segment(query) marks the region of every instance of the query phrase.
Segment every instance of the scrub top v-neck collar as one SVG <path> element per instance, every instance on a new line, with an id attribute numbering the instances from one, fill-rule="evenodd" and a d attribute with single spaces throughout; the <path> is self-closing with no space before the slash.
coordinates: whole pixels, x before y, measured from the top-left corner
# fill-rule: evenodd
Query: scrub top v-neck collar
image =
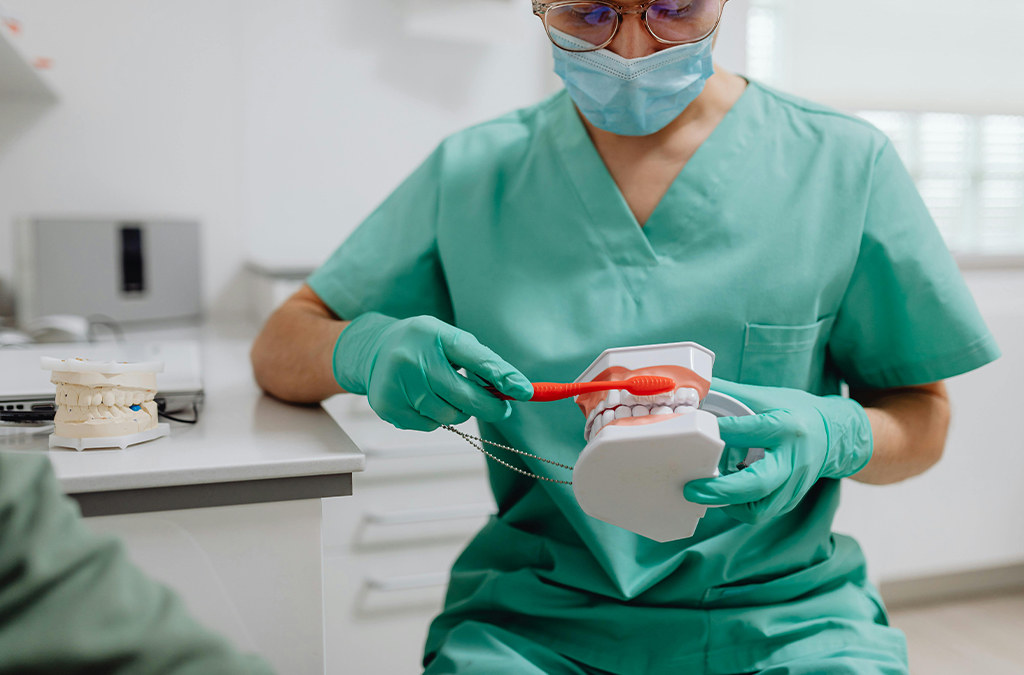
<path id="1" fill-rule="evenodd" d="M 740 163 L 756 133 L 758 107 L 755 100 L 760 93 L 754 82 L 749 82 L 744 92 L 675 178 L 643 227 L 639 224 L 593 143 L 570 98 L 563 93 L 552 127 L 553 141 L 591 227 L 603 244 L 608 258 L 618 265 L 642 267 L 658 265 L 661 257 L 671 257 L 684 244 L 682 235 L 695 223 L 707 222 L 713 215 L 725 186 L 738 178 Z"/>

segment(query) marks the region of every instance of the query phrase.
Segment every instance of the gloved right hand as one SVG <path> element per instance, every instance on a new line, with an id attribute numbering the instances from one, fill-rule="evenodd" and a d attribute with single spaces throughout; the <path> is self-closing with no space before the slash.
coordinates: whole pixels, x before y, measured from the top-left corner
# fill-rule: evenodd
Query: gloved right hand
<path id="1" fill-rule="evenodd" d="M 371 312 L 357 317 L 342 332 L 335 346 L 333 364 L 335 379 L 348 392 L 367 395 L 370 406 L 381 418 L 401 429 L 431 431 L 443 424 L 460 424 L 473 415 L 486 422 L 498 422 L 511 414 L 510 404 L 493 396 L 476 383 L 458 373 L 459 368 L 495 386 L 501 393 L 523 402 L 533 396 L 533 387 L 527 378 L 492 351 L 480 344 L 473 335 L 430 316 L 421 316 L 400 320 Z"/>

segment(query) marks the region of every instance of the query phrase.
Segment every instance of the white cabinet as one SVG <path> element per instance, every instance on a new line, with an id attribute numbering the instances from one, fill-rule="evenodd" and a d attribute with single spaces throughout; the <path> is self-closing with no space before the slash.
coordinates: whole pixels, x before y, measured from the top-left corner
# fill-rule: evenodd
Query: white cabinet
<path id="1" fill-rule="evenodd" d="M 324 672 L 325 646 L 322 636 L 324 611 L 321 566 L 321 502 L 317 499 L 291 501 L 87 518 L 85 522 L 94 532 L 116 535 L 124 544 L 132 561 L 151 577 L 177 591 L 195 619 L 229 639 L 240 650 L 259 653 L 280 673 L 317 674 Z"/>
<path id="2" fill-rule="evenodd" d="M 452 563 L 496 508 L 486 478 L 485 457 L 462 439 L 442 429 L 429 434 L 397 430 L 375 416 L 363 397 L 341 395 L 323 405 L 366 455 L 366 471 L 354 477 L 354 496 L 323 501 L 324 580 L 327 670 L 329 675 L 345 673 L 405 674 L 419 672 L 424 641 L 430 621 L 441 610 Z M 469 423 L 461 428 L 476 435 L 475 424 Z"/>

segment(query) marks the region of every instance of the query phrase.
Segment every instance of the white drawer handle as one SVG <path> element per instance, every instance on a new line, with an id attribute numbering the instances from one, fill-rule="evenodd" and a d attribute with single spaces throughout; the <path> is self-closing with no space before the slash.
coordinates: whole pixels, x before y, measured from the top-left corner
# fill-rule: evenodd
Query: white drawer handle
<path id="1" fill-rule="evenodd" d="M 498 511 L 492 503 L 477 503 L 472 504 L 442 507 L 435 507 L 385 513 L 365 513 L 364 518 L 366 523 L 377 525 L 398 525 L 414 523 L 422 523 L 482 517 L 493 515 Z"/>
<path id="2" fill-rule="evenodd" d="M 380 579 L 371 577 L 366 580 L 366 586 L 373 590 L 387 592 L 445 586 L 449 583 L 449 574 L 445 572 L 391 577 Z"/>

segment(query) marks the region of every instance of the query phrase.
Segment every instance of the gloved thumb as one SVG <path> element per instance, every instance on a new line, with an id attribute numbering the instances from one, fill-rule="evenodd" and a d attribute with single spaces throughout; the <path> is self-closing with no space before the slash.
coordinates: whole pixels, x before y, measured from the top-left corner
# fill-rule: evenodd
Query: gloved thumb
<path id="1" fill-rule="evenodd" d="M 784 411 L 772 411 L 767 413 L 752 416 L 730 417 L 719 418 L 718 423 L 720 436 L 727 446 L 738 448 L 748 448 L 773 447 L 786 435 L 786 427 L 783 421 L 783 417 L 788 414 Z"/>

